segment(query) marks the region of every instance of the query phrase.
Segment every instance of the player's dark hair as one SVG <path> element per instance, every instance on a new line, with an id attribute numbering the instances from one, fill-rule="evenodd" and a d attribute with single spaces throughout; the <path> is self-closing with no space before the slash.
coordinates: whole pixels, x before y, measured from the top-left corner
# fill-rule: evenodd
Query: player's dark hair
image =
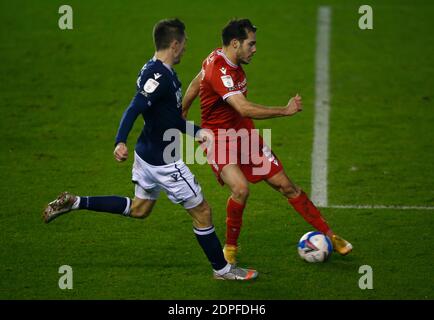
<path id="1" fill-rule="evenodd" d="M 229 21 L 227 25 L 223 28 L 222 33 L 222 41 L 224 46 L 228 46 L 230 44 L 231 40 L 236 39 L 242 42 L 248 37 L 247 32 L 256 32 L 257 28 L 253 25 L 249 19 L 234 19 Z"/>
<path id="2" fill-rule="evenodd" d="M 166 49 L 170 47 L 170 43 L 174 40 L 181 42 L 185 36 L 185 26 L 183 22 L 176 18 L 177 19 L 167 19 L 159 21 L 154 27 L 153 32 L 154 44 L 157 51 Z"/>

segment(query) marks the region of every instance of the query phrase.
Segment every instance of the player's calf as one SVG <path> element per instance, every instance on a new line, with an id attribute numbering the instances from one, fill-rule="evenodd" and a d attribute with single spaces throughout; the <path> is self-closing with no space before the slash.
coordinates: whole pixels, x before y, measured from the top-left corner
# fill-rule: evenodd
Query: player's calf
<path id="1" fill-rule="evenodd" d="M 133 218 L 141 219 L 145 219 L 146 218 L 150 215 L 151 211 L 152 210 L 146 211 L 140 211 L 134 210 L 136 211 L 131 211 L 129 216 Z"/>
<path id="2" fill-rule="evenodd" d="M 191 209 L 187 210 L 191 216 L 193 220 L 193 225 L 194 227 L 199 229 L 208 228 L 212 226 L 212 222 L 211 209 L 207 202 L 205 200 L 197 206 Z"/>
<path id="3" fill-rule="evenodd" d="M 136 197 L 132 201 L 132 203 L 130 211 L 129 216 L 134 218 L 143 219 L 147 218 L 151 213 L 156 201 L 154 200 L 145 199 L 141 199 Z"/>
<path id="4" fill-rule="evenodd" d="M 294 184 L 288 177 L 283 170 L 266 180 L 268 184 L 278 191 L 288 199 L 293 199 L 298 197 L 302 191 L 299 187 Z"/>
<path id="5" fill-rule="evenodd" d="M 297 198 L 301 193 L 302 191 L 299 187 L 292 184 L 285 184 L 280 187 L 279 190 L 286 198 L 291 199 Z"/>

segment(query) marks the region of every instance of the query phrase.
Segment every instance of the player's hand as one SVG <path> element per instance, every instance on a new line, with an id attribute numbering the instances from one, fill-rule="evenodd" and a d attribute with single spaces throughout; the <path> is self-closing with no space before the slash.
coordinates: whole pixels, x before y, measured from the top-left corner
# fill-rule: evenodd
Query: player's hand
<path id="1" fill-rule="evenodd" d="M 188 109 L 184 104 L 183 102 L 182 107 L 182 117 L 185 119 L 187 119 L 188 111 L 189 107 Z"/>
<path id="2" fill-rule="evenodd" d="M 121 162 L 127 160 L 128 156 L 128 149 L 125 143 L 121 142 L 117 144 L 114 151 L 114 156 L 117 161 Z"/>
<path id="3" fill-rule="evenodd" d="M 302 97 L 297 94 L 296 96 L 291 98 L 288 103 L 285 110 L 285 115 L 289 116 L 297 113 L 298 112 L 302 111 Z"/>
<path id="4" fill-rule="evenodd" d="M 188 110 L 187 108 L 184 109 L 183 107 L 182 112 L 182 116 L 185 120 L 186 118 L 187 120 Z"/>
<path id="5" fill-rule="evenodd" d="M 204 143 L 206 147 L 207 146 L 209 146 L 213 143 L 215 136 L 214 138 L 214 134 L 211 130 L 207 129 L 202 129 L 198 131 L 196 135 L 196 140 L 201 143 Z"/>

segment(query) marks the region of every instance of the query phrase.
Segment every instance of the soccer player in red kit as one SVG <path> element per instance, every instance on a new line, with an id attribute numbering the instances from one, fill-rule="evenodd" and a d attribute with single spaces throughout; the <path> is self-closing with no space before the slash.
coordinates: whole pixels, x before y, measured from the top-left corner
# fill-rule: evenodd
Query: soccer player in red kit
<path id="1" fill-rule="evenodd" d="M 243 212 L 249 195 L 249 183 L 264 181 L 287 198 L 290 205 L 310 224 L 319 231 L 327 235 L 332 241 L 334 250 L 345 256 L 352 250 L 352 246 L 349 242 L 338 236 L 333 232 L 319 211 L 304 192 L 289 179 L 284 170 L 281 163 L 257 133 L 252 119 L 265 119 L 284 116 L 292 116 L 302 110 L 302 99 L 298 94 L 289 100 L 288 104 L 283 107 L 266 107 L 247 100 L 247 79 L 241 64 L 249 64 L 256 51 L 256 27 L 247 19 L 231 20 L 224 28 L 222 32 L 223 47 L 215 50 L 204 60 L 201 71 L 191 82 L 184 97 L 183 104 L 183 116 L 187 116 L 188 110 L 196 97 L 200 97 L 202 127 L 212 130 L 215 136 L 215 147 L 213 152 L 208 151 L 208 160 L 220 183 L 228 185 L 231 191 L 227 204 L 227 220 L 226 243 L 224 249 L 225 258 L 230 263 L 235 264 L 238 250 L 238 239 L 242 223 Z M 248 149 L 246 161 L 246 148 L 242 148 L 242 141 L 248 141 L 250 148 L 256 140 L 257 154 Z M 221 133 L 231 129 L 236 132 L 236 136 Z M 254 170 L 261 166 L 267 169 L 258 174 Z"/>

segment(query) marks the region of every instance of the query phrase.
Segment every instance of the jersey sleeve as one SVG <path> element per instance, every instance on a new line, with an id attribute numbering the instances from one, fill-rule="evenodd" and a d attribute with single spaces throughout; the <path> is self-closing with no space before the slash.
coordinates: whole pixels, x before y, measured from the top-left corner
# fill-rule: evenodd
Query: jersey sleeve
<path id="1" fill-rule="evenodd" d="M 142 74 L 138 80 L 137 87 L 137 91 L 143 96 L 147 107 L 152 107 L 159 100 L 165 95 L 167 95 L 168 85 L 168 81 L 167 76 L 157 73 L 146 73 Z"/>
<path id="2" fill-rule="evenodd" d="M 137 92 L 124 112 L 120 122 L 115 141 L 115 146 L 120 142 L 126 143 L 129 134 L 137 117 L 146 110 L 153 107 L 167 92 L 167 79 L 165 82 L 164 75 L 154 74 L 151 73 L 150 75 L 142 74 L 137 82 Z"/>
<path id="3" fill-rule="evenodd" d="M 220 64 L 215 64 L 210 67 L 210 77 L 209 79 L 211 86 L 216 93 L 221 96 L 223 100 L 224 100 L 233 95 L 237 94 L 241 94 L 243 93 L 235 88 L 234 79 L 235 74 L 224 66 Z"/>

